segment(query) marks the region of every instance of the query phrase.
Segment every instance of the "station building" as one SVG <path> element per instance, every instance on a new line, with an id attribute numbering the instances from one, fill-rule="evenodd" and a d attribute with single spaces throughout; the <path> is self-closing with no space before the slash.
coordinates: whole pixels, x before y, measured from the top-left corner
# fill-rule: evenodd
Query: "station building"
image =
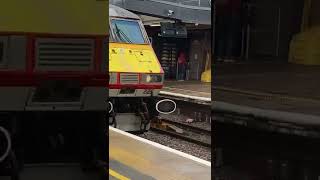
<path id="1" fill-rule="evenodd" d="M 148 34 L 152 42 L 153 47 L 162 66 L 166 76 L 166 80 L 178 80 L 178 74 L 177 62 L 180 51 L 184 53 L 186 57 L 187 65 L 185 80 L 198 81 L 200 82 L 202 74 L 207 70 L 207 74 L 211 68 L 211 57 L 212 49 L 211 43 L 212 39 L 211 16 L 211 0 L 195 0 L 191 1 L 187 0 L 171 1 L 173 0 L 149 1 L 143 1 L 143 2 L 135 0 L 128 1 L 120 0 L 111 0 L 109 3 L 122 7 L 139 15 L 143 21 Z"/>
<path id="2" fill-rule="evenodd" d="M 178 75 L 177 61 L 178 61 L 179 52 L 183 52 L 186 54 L 187 68 L 185 80 L 192 80 L 201 81 L 201 74 L 205 71 L 209 69 L 211 62 L 211 25 L 204 25 L 193 23 L 181 23 L 170 20 L 141 15 L 149 36 L 152 40 L 152 44 L 156 52 L 158 58 L 163 68 L 166 73 L 166 79 L 171 80 L 176 80 Z M 169 25 L 173 25 L 177 24 L 185 28 L 185 34 L 180 36 L 169 36 L 164 35 L 161 31 L 166 31 L 166 28 L 161 27 L 161 24 Z"/>

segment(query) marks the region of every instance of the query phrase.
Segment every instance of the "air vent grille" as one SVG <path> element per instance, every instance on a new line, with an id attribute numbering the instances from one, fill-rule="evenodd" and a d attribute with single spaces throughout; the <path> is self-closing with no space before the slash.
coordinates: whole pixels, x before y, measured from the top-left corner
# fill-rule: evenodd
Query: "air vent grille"
<path id="1" fill-rule="evenodd" d="M 94 40 L 88 39 L 69 39 L 71 38 L 66 39 L 46 38 L 40 38 L 42 39 L 37 39 L 36 44 L 36 55 L 37 69 L 46 70 L 60 70 L 64 71 L 65 70 L 76 71 L 89 70 L 92 68 L 94 53 Z"/>
<path id="2" fill-rule="evenodd" d="M 138 84 L 139 82 L 139 76 L 140 75 L 136 74 L 122 73 L 124 74 L 120 74 L 120 83 L 123 84 Z"/>

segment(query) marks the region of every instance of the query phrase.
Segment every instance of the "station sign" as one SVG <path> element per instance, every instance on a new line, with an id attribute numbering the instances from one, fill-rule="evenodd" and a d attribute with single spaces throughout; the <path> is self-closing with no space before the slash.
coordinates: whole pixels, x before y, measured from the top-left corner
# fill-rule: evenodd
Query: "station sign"
<path id="1" fill-rule="evenodd" d="M 160 22 L 161 28 L 161 36 L 164 37 L 184 38 L 187 38 L 187 29 L 185 25 L 180 23 L 176 23 L 162 22 L 161 24 Z"/>

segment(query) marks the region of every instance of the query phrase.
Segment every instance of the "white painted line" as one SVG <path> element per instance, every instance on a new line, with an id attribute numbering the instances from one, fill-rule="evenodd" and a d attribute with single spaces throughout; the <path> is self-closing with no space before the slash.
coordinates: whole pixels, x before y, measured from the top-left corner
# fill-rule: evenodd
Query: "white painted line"
<path id="1" fill-rule="evenodd" d="M 167 95 L 177 97 L 187 98 L 190 99 L 203 101 L 207 102 L 211 102 L 211 98 L 202 97 L 194 96 L 186 95 L 178 93 L 169 92 L 165 91 L 160 91 L 160 94 L 165 95 Z"/>
<path id="2" fill-rule="evenodd" d="M 212 104 L 212 109 L 214 110 L 218 110 L 223 111 L 232 112 L 244 115 L 253 115 L 256 117 L 265 118 L 276 121 L 280 121 L 288 123 L 294 123 L 299 125 L 302 124 L 306 125 L 319 126 L 320 124 L 320 116 L 316 115 L 312 115 L 299 113 L 288 112 L 275 110 L 270 110 L 253 107 L 241 105 L 239 105 L 223 102 L 218 101 L 214 101 Z"/>
<path id="3" fill-rule="evenodd" d="M 176 109 L 177 105 L 176 104 L 173 100 L 167 99 L 162 99 L 164 100 L 160 100 L 160 101 L 156 103 L 156 108 L 157 112 L 164 114 L 169 114 L 173 113 Z M 169 102 L 168 101 L 172 103 L 173 105 L 174 103 L 174 107 L 172 111 L 168 112 L 161 112 L 159 109 L 159 104 L 163 102 L 167 102 L 165 101 Z"/>
<path id="4" fill-rule="evenodd" d="M 172 87 L 165 87 L 162 89 L 175 90 L 184 91 L 196 93 L 205 94 L 212 94 L 209 92 L 196 91 L 184 89 Z"/>
<path id="5" fill-rule="evenodd" d="M 109 126 L 109 130 L 110 130 L 114 131 L 118 133 L 134 139 L 139 141 L 150 145 L 158 148 L 169 152 L 172 153 L 176 154 L 183 157 L 187 159 L 189 159 L 198 163 L 211 167 L 211 162 L 204 160 L 188 154 L 182 152 L 157 143 L 151 141 L 137 136 L 131 134 L 115 128 Z"/>

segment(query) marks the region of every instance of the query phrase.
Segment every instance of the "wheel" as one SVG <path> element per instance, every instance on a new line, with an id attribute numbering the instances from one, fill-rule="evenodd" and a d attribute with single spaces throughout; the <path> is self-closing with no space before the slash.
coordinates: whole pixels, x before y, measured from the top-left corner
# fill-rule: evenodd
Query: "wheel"
<path id="1" fill-rule="evenodd" d="M 1 146 L 0 147 L 1 152 L 0 157 L 0 163 L 4 161 L 10 154 L 11 148 L 11 136 L 9 132 L 9 131 L 4 128 L 0 126 L 0 132 L 3 137 L 4 141 L 3 139 L 2 142 L 0 145 L 3 145 Z M 7 143 L 2 143 L 4 142 L 5 142 Z M 4 149 L 3 151 L 1 150 Z"/>

